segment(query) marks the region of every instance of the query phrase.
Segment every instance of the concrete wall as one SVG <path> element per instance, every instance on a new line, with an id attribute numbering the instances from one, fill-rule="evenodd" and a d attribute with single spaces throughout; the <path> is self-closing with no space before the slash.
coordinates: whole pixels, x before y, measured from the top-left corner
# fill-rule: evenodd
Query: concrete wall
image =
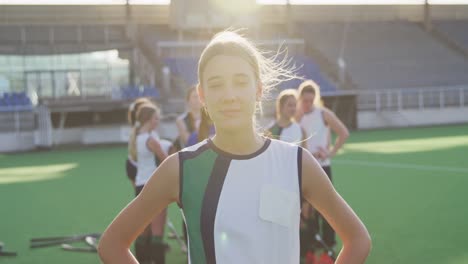
<path id="1" fill-rule="evenodd" d="M 23 151 L 31 150 L 35 148 L 35 140 L 34 131 L 29 131 L 25 132 L 4 132 L 0 133 L 0 153 L 4 152 Z"/>
<path id="2" fill-rule="evenodd" d="M 52 141 L 53 141 L 55 145 L 68 144 L 94 144 L 117 143 L 124 143 L 128 141 L 130 127 L 126 125 L 117 125 L 115 126 L 95 127 L 73 128 L 64 129 L 62 130 L 54 129 L 53 134 L 52 132 L 53 137 Z"/>
<path id="3" fill-rule="evenodd" d="M 369 111 L 358 111 L 358 129 L 394 128 L 400 127 L 423 126 L 449 124 L 468 123 L 468 107 L 463 108 L 454 108 L 436 109 L 414 110 L 390 111 L 373 112 Z"/>
<path id="4" fill-rule="evenodd" d="M 53 142 L 58 145 L 65 144 L 95 144 L 118 143 L 127 143 L 131 132 L 131 127 L 127 125 L 116 125 L 114 126 L 92 127 L 63 129 L 62 131 L 54 128 L 53 135 Z M 177 136 L 177 128 L 174 122 L 168 122 L 162 123 L 158 130 L 159 133 L 162 138 L 173 139 Z"/>
<path id="5" fill-rule="evenodd" d="M 430 109 L 420 110 L 386 111 L 377 112 L 365 111 L 358 111 L 358 129 L 373 129 L 438 125 L 464 123 L 468 123 L 468 107 L 463 108 Z M 127 125 L 116 125 L 118 126 L 94 127 L 64 129 L 61 131 L 55 129 L 52 134 L 54 144 L 58 145 L 67 144 L 80 144 L 127 143 L 132 128 Z M 26 151 L 35 149 L 37 140 L 37 131 L 31 131 L 29 132 L 6 132 L 0 133 L 0 152 L 9 152 Z M 163 122 L 158 131 L 161 137 L 172 140 L 177 137 L 177 129 L 175 123 L 173 122 Z M 260 127 L 268 126 L 274 119 L 270 118 L 260 118 L 256 121 Z"/>

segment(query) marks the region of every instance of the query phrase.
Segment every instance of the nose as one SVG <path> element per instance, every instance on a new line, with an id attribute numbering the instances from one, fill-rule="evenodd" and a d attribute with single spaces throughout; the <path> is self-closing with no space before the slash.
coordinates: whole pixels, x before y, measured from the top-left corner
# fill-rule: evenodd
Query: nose
<path id="1" fill-rule="evenodd" d="M 223 99 L 224 102 L 229 103 L 230 103 L 235 101 L 237 96 L 235 92 L 235 86 L 234 88 L 232 84 L 231 85 L 227 85 Z"/>

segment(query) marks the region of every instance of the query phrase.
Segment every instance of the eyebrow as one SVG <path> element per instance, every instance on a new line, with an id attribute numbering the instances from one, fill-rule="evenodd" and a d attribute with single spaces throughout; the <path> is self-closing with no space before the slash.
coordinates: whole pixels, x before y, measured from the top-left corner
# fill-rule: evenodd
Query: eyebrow
<path id="1" fill-rule="evenodd" d="M 234 77 L 236 78 L 240 77 L 244 78 L 248 78 L 248 75 L 243 73 L 238 73 L 237 75 L 236 73 Z"/>
<path id="2" fill-rule="evenodd" d="M 236 73 L 238 74 L 234 74 L 234 78 L 248 78 L 248 75 L 243 73 Z M 209 78 L 208 77 L 207 82 L 209 82 L 215 80 L 219 80 L 223 78 L 220 76 L 214 76 Z"/>

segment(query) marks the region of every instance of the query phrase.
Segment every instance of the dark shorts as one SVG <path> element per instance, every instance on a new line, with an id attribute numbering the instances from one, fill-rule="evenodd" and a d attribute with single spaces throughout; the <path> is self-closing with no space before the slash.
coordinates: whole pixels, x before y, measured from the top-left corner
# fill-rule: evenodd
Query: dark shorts
<path id="1" fill-rule="evenodd" d="M 329 166 L 325 166 L 321 168 L 325 171 L 325 172 L 329 178 L 331 182 L 332 180 L 332 174 L 331 167 Z"/>
<path id="2" fill-rule="evenodd" d="M 135 196 L 138 196 L 142 190 L 144 186 L 145 185 L 140 185 L 142 186 L 136 186 L 135 191 Z"/>
<path id="3" fill-rule="evenodd" d="M 127 176 L 131 181 L 135 181 L 135 180 L 137 173 L 137 168 L 127 157 L 126 164 L 126 170 Z"/>

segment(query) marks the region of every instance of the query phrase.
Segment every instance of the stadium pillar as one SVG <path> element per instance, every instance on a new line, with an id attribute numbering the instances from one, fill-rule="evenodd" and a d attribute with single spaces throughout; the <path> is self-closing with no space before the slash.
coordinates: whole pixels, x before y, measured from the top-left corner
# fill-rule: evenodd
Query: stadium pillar
<path id="1" fill-rule="evenodd" d="M 424 24 L 425 30 L 429 32 L 432 31 L 431 18 L 430 9 L 430 5 L 429 0 L 425 0 L 424 9 Z"/>
<path id="2" fill-rule="evenodd" d="M 132 48 L 132 50 L 130 53 L 129 73 L 129 83 L 131 87 L 135 87 L 136 83 L 135 82 L 135 71 L 137 63 L 137 61 L 136 48 Z"/>
<path id="3" fill-rule="evenodd" d="M 292 12 L 291 7 L 292 9 L 291 3 L 290 5 L 290 0 L 287 0 L 286 5 L 286 13 L 287 11 L 286 20 L 287 20 L 286 22 L 287 26 L 288 34 L 289 37 L 293 37 L 295 33 L 294 30 L 294 26 Z"/>

